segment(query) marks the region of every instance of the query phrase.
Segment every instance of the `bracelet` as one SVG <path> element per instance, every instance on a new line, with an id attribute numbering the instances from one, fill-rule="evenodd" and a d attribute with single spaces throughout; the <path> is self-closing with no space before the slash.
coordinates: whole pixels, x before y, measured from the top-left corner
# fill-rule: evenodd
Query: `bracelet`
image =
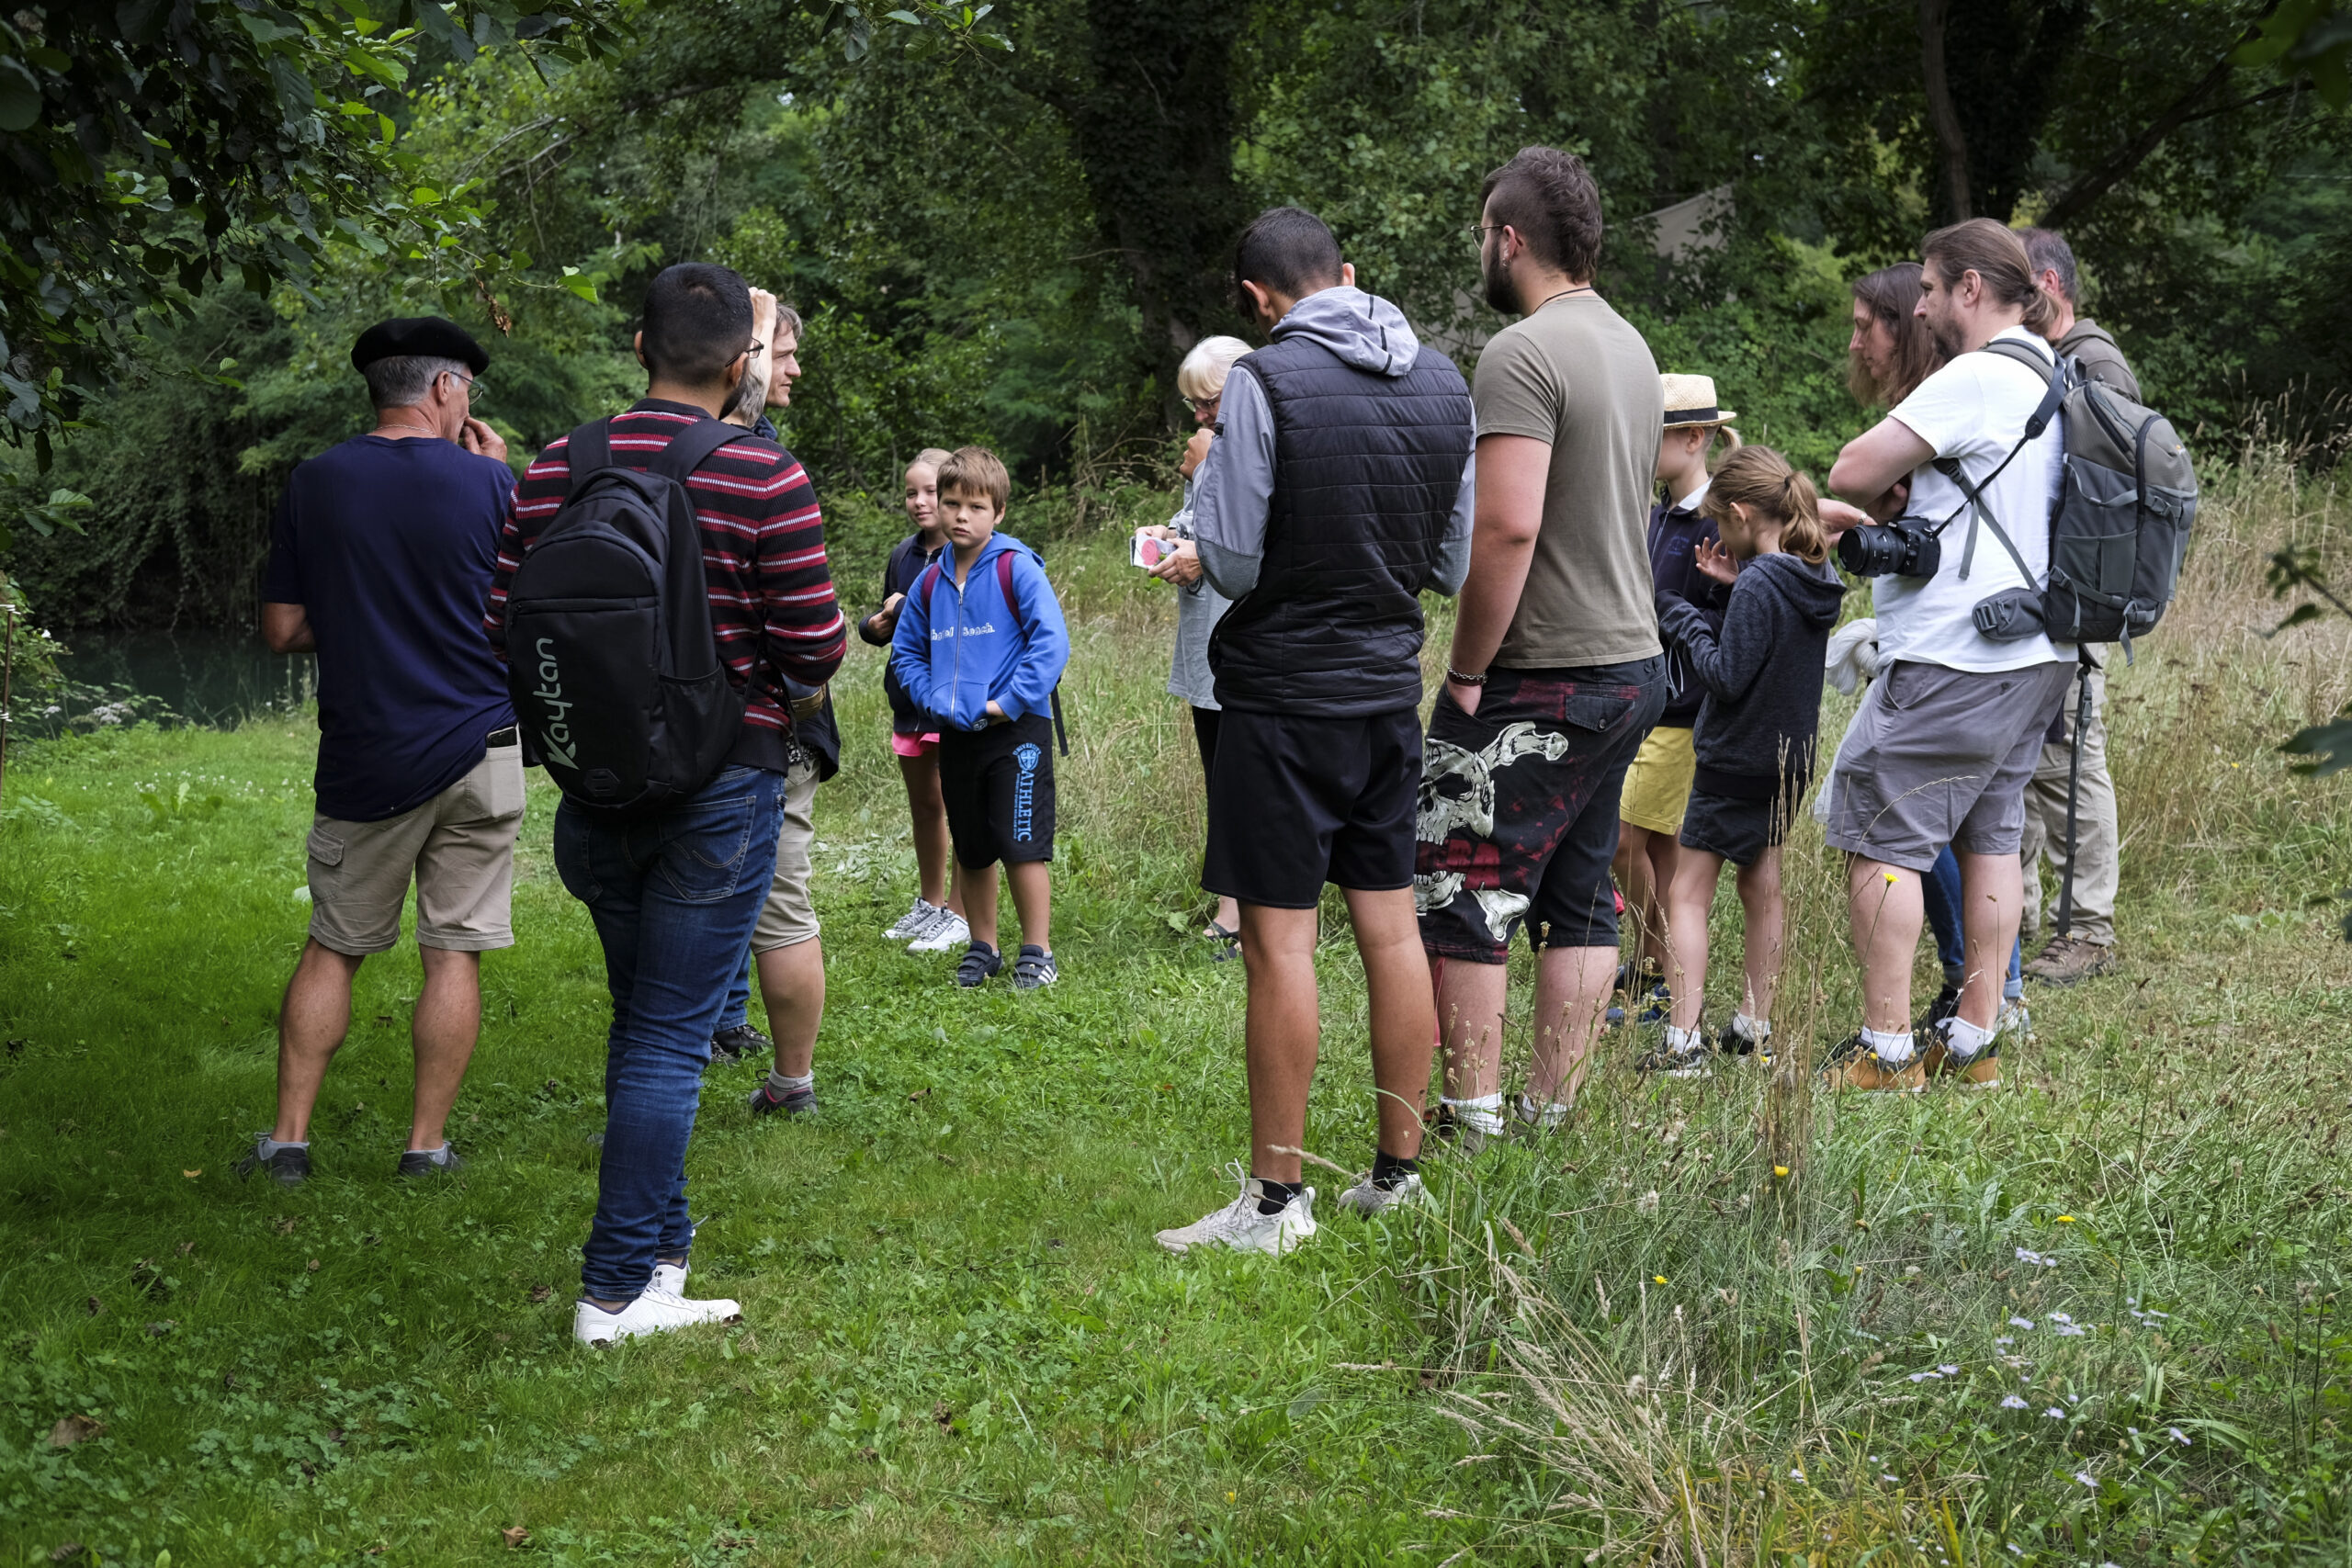
<path id="1" fill-rule="evenodd" d="M 1449 666 L 1445 672 L 1445 679 L 1448 683 L 1475 687 L 1482 687 L 1488 682 L 1489 676 L 1484 672 L 1475 675 L 1465 674 L 1453 669 Z"/>

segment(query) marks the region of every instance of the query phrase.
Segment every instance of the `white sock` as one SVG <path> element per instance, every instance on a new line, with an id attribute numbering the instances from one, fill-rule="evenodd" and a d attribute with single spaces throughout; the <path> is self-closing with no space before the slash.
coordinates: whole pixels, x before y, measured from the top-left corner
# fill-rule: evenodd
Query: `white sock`
<path id="1" fill-rule="evenodd" d="M 1564 1102 L 1553 1101 L 1540 1109 L 1531 1096 L 1523 1093 L 1518 1097 L 1518 1110 L 1521 1120 L 1527 1124 L 1547 1129 L 1556 1127 L 1563 1123 L 1572 1109 Z"/>
<path id="2" fill-rule="evenodd" d="M 1485 1096 L 1469 1099 L 1441 1098 L 1441 1105 L 1453 1109 L 1458 1121 L 1464 1125 L 1489 1135 L 1500 1134 L 1504 1129 L 1502 1113 L 1503 1096 L 1498 1091 Z"/>
<path id="3" fill-rule="evenodd" d="M 779 1100 L 791 1093 L 813 1089 L 814 1080 L 813 1069 L 809 1074 L 797 1077 L 788 1077 L 772 1069 L 766 1076 L 765 1086 L 772 1096 Z"/>
<path id="4" fill-rule="evenodd" d="M 1701 1052 L 1704 1047 L 1704 1042 L 1700 1028 L 1679 1029 L 1668 1024 L 1664 1033 L 1663 1046 L 1667 1055 L 1680 1055 Z"/>
<path id="5" fill-rule="evenodd" d="M 1860 1032 L 1861 1041 L 1883 1064 L 1898 1066 L 1907 1064 L 1916 1054 L 1913 1033 L 1907 1030 L 1886 1034 L 1865 1027 Z"/>
<path id="6" fill-rule="evenodd" d="M 1955 1059 L 1963 1061 L 1973 1059 L 1994 1038 L 1996 1031 L 1973 1024 L 1956 1016 L 1944 1021 L 1945 1041 L 1951 1055 Z"/>
<path id="7" fill-rule="evenodd" d="M 258 1140 L 258 1156 L 263 1162 L 272 1158 L 278 1151 L 288 1149 L 306 1150 L 311 1145 L 309 1140 L 295 1142 L 279 1142 L 265 1135 Z"/>
<path id="8" fill-rule="evenodd" d="M 1731 1028 L 1759 1045 L 1769 1040 L 1771 1032 L 1771 1026 L 1768 1021 L 1760 1021 L 1750 1017 L 1743 1012 L 1736 1011 L 1731 1021 Z"/>

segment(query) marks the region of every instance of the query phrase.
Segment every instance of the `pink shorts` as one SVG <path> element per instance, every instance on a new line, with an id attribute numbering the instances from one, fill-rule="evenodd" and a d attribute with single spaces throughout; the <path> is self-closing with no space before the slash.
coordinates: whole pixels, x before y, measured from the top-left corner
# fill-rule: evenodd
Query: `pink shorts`
<path id="1" fill-rule="evenodd" d="M 890 737 L 891 749 L 896 755 L 904 758 L 921 757 L 928 750 L 936 750 L 940 738 L 936 731 L 916 736 L 905 735 L 893 731 Z"/>

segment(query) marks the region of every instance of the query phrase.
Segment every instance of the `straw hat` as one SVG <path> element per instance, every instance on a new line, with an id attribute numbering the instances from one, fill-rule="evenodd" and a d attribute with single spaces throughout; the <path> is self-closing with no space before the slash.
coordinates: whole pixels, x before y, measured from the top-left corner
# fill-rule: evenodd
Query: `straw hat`
<path id="1" fill-rule="evenodd" d="M 1716 428 L 1736 421 L 1736 412 L 1719 409 L 1714 383 L 1710 376 L 1667 374 L 1661 377 L 1664 393 L 1666 428 L 1696 427 Z"/>

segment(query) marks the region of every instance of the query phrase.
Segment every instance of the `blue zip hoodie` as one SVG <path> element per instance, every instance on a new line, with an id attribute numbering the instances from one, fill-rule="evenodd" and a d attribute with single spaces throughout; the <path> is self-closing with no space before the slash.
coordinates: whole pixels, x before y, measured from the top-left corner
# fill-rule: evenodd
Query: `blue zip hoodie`
<path id="1" fill-rule="evenodd" d="M 1051 694 L 1068 663 L 1069 646 L 1063 613 L 1040 559 L 1032 548 L 1011 536 L 997 532 L 983 547 L 960 590 L 955 585 L 953 547 L 942 553 L 935 580 L 926 570 L 901 607 L 891 649 L 890 670 L 910 700 L 947 728 L 969 731 L 987 728 L 986 704 L 994 699 L 1010 719 L 1049 712 Z M 1001 587 L 998 556 L 1012 555 L 1013 604 L 1008 605 Z M 921 591 L 925 581 L 934 583 L 928 594 Z"/>

